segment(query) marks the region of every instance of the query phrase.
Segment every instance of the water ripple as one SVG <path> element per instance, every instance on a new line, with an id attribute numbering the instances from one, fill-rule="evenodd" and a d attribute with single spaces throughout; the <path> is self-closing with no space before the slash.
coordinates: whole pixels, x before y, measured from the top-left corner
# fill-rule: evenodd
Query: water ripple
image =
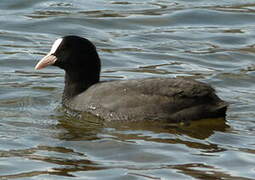
<path id="1" fill-rule="evenodd" d="M 254 90 L 255 62 L 254 0 L 193 1 L 179 0 L 174 1 L 164 0 L 111 0 L 63 1 L 57 0 L 47 1 L 13 0 L 1 2 L 0 13 L 0 122 L 0 170 L 0 179 L 101 179 L 177 179 L 238 179 L 249 180 L 254 178 L 254 122 L 255 96 Z M 84 120 L 78 112 L 71 112 L 61 107 L 61 97 L 64 78 L 61 70 L 52 67 L 38 73 L 33 70 L 37 61 L 49 51 L 52 41 L 61 36 L 72 34 L 86 37 L 95 43 L 102 60 L 102 80 L 128 79 L 146 77 L 177 77 L 185 76 L 207 82 L 215 87 L 218 95 L 230 103 L 226 120 L 222 119 L 210 119 L 206 121 L 182 124 L 161 124 L 155 122 L 107 124 L 90 114 L 83 114 Z"/>

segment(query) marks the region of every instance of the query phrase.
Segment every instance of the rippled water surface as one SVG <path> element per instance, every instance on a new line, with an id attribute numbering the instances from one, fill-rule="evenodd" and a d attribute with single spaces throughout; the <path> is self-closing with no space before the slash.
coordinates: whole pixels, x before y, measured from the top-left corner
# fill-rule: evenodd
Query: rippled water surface
<path id="1" fill-rule="evenodd" d="M 240 180 L 255 179 L 255 61 L 255 0 L 198 0 L 194 1 L 184 0 L 88 0 L 84 1 L 72 0 L 1 0 L 0 6 L 0 179 L 45 179 L 49 180 L 66 179 L 125 179 L 129 180 L 188 179 L 233 179 Z M 185 125 L 150 123 L 124 123 L 104 125 L 88 115 L 84 120 L 65 112 L 61 107 L 60 102 L 63 86 L 63 71 L 53 67 L 40 71 L 34 71 L 34 66 L 41 57 L 48 52 L 53 41 L 60 36 L 72 34 L 86 37 L 96 44 L 103 62 L 102 79 L 126 79 L 161 76 L 167 77 L 188 76 L 210 84 L 216 88 L 218 95 L 230 103 L 226 120 L 219 119 L 200 121 Z"/>

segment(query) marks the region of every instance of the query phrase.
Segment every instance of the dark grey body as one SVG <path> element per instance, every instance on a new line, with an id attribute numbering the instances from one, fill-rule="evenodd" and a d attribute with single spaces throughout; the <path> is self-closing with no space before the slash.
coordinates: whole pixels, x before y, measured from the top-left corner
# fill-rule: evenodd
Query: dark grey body
<path id="1" fill-rule="evenodd" d="M 207 84 L 190 79 L 180 78 L 150 78 L 146 79 L 126 80 L 121 81 L 101 82 L 95 84 L 89 87 L 88 89 L 67 101 L 64 101 L 65 106 L 76 111 L 88 112 L 108 121 L 128 121 L 155 120 L 165 120 L 169 122 L 176 122 L 194 120 L 216 117 L 224 117 L 227 109 L 227 103 L 218 98 L 213 88 Z"/>

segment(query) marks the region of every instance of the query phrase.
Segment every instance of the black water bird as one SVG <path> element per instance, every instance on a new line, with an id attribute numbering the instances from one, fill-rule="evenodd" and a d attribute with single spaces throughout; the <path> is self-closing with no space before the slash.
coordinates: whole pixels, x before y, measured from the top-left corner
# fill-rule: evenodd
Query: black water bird
<path id="1" fill-rule="evenodd" d="M 36 65 L 35 69 L 41 69 L 50 65 L 56 66 L 65 70 L 65 85 L 62 99 L 64 106 L 70 109 L 83 112 L 88 112 L 107 121 L 119 121 L 162 120 L 170 122 L 182 122 L 207 118 L 225 117 L 228 104 L 222 100 L 215 94 L 215 90 L 207 84 L 186 78 L 151 78 L 127 80 L 100 82 L 100 76 L 101 62 L 95 46 L 87 39 L 76 36 L 66 36 L 56 40 L 53 45 L 50 52 Z"/>

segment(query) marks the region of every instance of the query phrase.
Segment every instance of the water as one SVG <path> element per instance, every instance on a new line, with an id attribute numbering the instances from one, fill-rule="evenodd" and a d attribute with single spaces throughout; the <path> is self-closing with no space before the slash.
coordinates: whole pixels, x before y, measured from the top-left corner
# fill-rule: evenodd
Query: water
<path id="1" fill-rule="evenodd" d="M 253 0 L 199 0 L 195 1 L 179 0 L 174 1 L 166 0 L 120 0 L 106 1 L 108 0 L 67 1 L 53 0 L 49 1 L 43 0 L 1 0 L 0 5 L 0 166 L 0 179 L 45 179 L 49 180 L 66 179 L 137 179 L 141 180 L 174 179 L 255 179 L 255 143 L 254 139 L 255 121 L 255 87 L 254 83 L 255 73 L 255 23 L 255 5 Z M 103 125 L 98 120 L 88 116 L 84 121 L 74 115 L 66 113 L 60 105 L 60 101 L 63 87 L 63 72 L 55 68 L 49 68 L 42 71 L 34 71 L 34 66 L 39 59 L 48 52 L 53 41 L 62 36 L 71 34 L 87 37 L 97 45 L 103 64 L 102 79 L 126 79 L 159 76 L 169 77 L 190 76 L 210 84 L 216 88 L 218 95 L 230 103 L 226 120 L 209 120 L 188 125 L 177 125 L 153 123 L 124 123 Z"/>

